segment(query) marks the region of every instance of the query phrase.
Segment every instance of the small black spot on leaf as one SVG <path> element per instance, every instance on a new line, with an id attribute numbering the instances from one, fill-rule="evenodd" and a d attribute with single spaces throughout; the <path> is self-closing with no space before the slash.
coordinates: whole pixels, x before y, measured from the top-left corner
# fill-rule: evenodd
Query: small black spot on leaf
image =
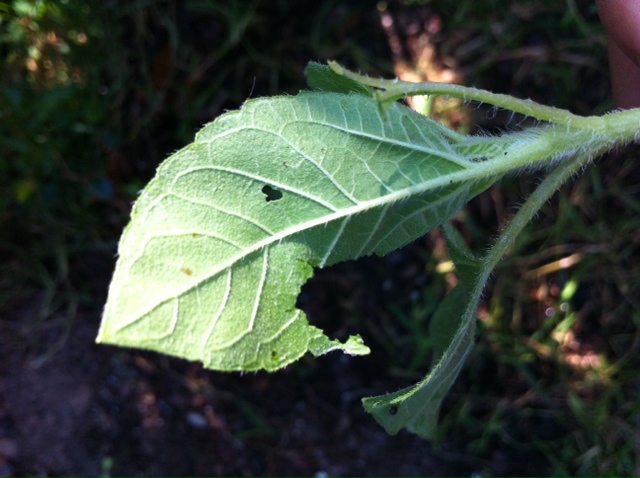
<path id="1" fill-rule="evenodd" d="M 397 405 L 391 405 L 389 409 L 389 414 L 392 415 L 396 415 L 398 411 L 398 409 Z"/>
<path id="2" fill-rule="evenodd" d="M 283 197 L 283 193 L 279 190 L 272 187 L 268 185 L 265 185 L 262 189 L 262 193 L 264 193 L 266 197 L 266 202 L 276 201 L 282 198 Z"/>

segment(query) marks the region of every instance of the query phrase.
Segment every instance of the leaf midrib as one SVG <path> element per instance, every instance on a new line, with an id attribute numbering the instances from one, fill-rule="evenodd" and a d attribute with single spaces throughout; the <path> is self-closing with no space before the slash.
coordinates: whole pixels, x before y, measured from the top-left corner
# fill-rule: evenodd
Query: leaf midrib
<path id="1" fill-rule="evenodd" d="M 186 293 L 230 268 L 235 264 L 251 254 L 271 245 L 280 242 L 289 237 L 304 231 L 367 211 L 376 207 L 383 207 L 413 196 L 446 186 L 471 180 L 478 179 L 482 174 L 470 174 L 475 168 L 447 174 L 434 179 L 419 183 L 375 199 L 364 201 L 354 205 L 334 212 L 328 215 L 298 224 L 281 231 L 254 244 L 241 253 L 235 255 L 223 263 L 215 270 L 171 295 L 164 298 L 142 312 L 132 320 L 123 325 L 121 329 L 128 327 L 150 313 L 155 309 L 170 301 L 175 300 Z M 143 255 L 147 245 L 152 239 L 163 237 L 165 235 L 151 235 L 140 249 L 141 253 L 131 262 L 132 266 Z M 433 206 L 430 204 L 416 210 L 421 211 Z M 274 184 L 270 179 L 261 178 L 265 181 Z M 192 232 L 184 232 L 185 235 Z"/>
<path id="2" fill-rule="evenodd" d="M 313 219 L 282 230 L 258 242 L 224 262 L 216 270 L 157 302 L 122 327 L 122 329 L 136 322 L 167 302 L 178 299 L 186 293 L 218 275 L 251 254 L 303 231 L 349 217 L 379 207 L 383 207 L 425 192 L 454 184 L 477 179 L 483 176 L 480 165 L 469 162 L 455 154 L 449 154 L 445 151 L 428 148 L 418 144 L 395 140 L 386 136 L 377 136 L 322 121 L 296 119 L 289 121 L 280 128 L 278 132 L 253 125 L 227 129 L 211 139 L 194 142 L 205 146 L 235 133 L 253 130 L 275 136 L 320 170 L 344 194 L 340 184 L 312 158 L 302 152 L 286 137 L 281 132 L 286 127 L 294 123 L 302 123 L 306 125 L 318 125 L 337 130 L 345 134 L 400 147 L 437 157 L 454 163 L 464 169 L 411 185 L 376 198 L 359 202 L 345 193 L 345 197 L 356 204 L 352 206 L 336 210 L 334 206 L 322 200 L 290 186 L 259 175 L 255 175 L 237 169 L 208 166 L 202 167 L 221 170 L 257 181 L 266 183 L 314 202 L 335 211 L 325 216 Z M 164 235 L 151 235 L 140 249 L 140 254 L 130 262 L 132 266 L 143 256 L 148 243 L 155 238 L 162 237 Z M 161 195 L 148 210 L 150 210 L 167 196 Z M 451 147 L 444 137 L 440 139 L 443 147 Z M 426 206 L 416 210 L 421 211 L 430 206 Z M 331 254 L 330 249 L 324 258 Z M 422 140 L 429 140 L 423 136 Z"/>
<path id="3" fill-rule="evenodd" d="M 431 155 L 437 156 L 465 168 L 469 167 L 469 161 L 460 155 L 455 153 L 449 142 L 443 136 L 441 144 L 451 149 L 451 155 L 441 150 L 428 148 L 419 144 L 396 140 L 387 136 L 378 136 L 370 134 L 360 130 L 353 130 L 334 124 L 318 121 L 297 119 L 288 122 L 277 131 L 262 128 L 254 125 L 235 128 L 230 128 L 210 139 L 195 142 L 194 144 L 209 144 L 218 140 L 231 134 L 243 131 L 254 130 L 275 135 L 280 139 L 287 139 L 281 133 L 286 127 L 295 123 L 299 123 L 317 126 L 322 126 L 342 132 L 349 136 L 354 136 L 378 142 L 401 147 Z M 429 138 L 422 137 L 427 142 Z"/>

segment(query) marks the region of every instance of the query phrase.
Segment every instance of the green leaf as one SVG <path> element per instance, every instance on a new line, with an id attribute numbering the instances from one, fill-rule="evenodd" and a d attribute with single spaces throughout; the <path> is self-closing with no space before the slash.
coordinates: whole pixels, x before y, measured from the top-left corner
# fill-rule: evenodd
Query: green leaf
<path id="1" fill-rule="evenodd" d="M 460 331 L 451 337 L 450 330 L 442 330 L 446 333 L 432 337 L 433 342 L 438 341 L 438 350 L 434 355 L 443 354 L 429 374 L 419 383 L 398 391 L 380 396 L 368 397 L 362 400 L 364 407 L 389 434 L 396 435 L 404 426 L 410 431 L 426 439 L 433 439 L 435 432 L 441 403 L 455 380 L 464 363 L 465 359 L 473 344 L 473 332 L 461 330 L 464 311 L 468 295 L 464 289 L 458 286 L 440 303 L 434 319 L 446 324 L 449 320 L 452 326 L 447 328 Z"/>
<path id="2" fill-rule="evenodd" d="M 340 93 L 359 93 L 368 96 L 373 96 L 374 89 L 345 76 L 337 74 L 327 65 L 313 62 L 309 62 L 305 70 L 308 85 L 315 90 Z"/>
<path id="3" fill-rule="evenodd" d="M 460 281 L 460 286 L 469 291 L 473 288 L 482 273 L 484 266 L 483 260 L 475 256 L 464 241 L 462 235 L 451 224 L 447 223 L 443 227 L 446 237 L 449 254 L 455 266 L 458 277 Z"/>
<path id="4" fill-rule="evenodd" d="M 434 345 L 433 358 L 434 365 L 430 373 L 420 382 L 397 392 L 363 399 L 364 407 L 388 433 L 395 434 L 405 427 L 410 431 L 426 439 L 434 438 L 441 404 L 464 364 L 466 357 L 473 347 L 475 328 L 475 318 L 479 296 L 473 298 L 473 289 L 477 281 L 481 280 L 483 263 L 473 256 L 457 231 L 449 225 L 445 225 L 450 255 L 456 267 L 461 282 L 445 298 L 439 305 L 430 323 L 429 334 Z"/>
<path id="5" fill-rule="evenodd" d="M 242 110 L 223 115 L 200 132 L 193 143 L 170 157 L 159 169 L 134 206 L 131 221 L 120 242 L 118 260 L 97 341 L 142 348 L 203 362 L 206 367 L 221 370 L 274 370 L 285 366 L 309 351 L 317 356 L 336 349 L 358 355 L 369 351 L 357 335 L 344 343 L 332 340 L 308 323 L 304 313 L 295 307 L 300 288 L 313 275 L 313 269 L 371 254 L 385 254 L 410 242 L 454 216 L 471 195 L 480 192 L 499 177 L 488 177 L 483 164 L 469 160 L 456 150 L 458 137 L 437 123 L 396 103 L 382 118 L 376 101 L 363 95 L 312 92 L 293 96 L 248 101 Z"/>

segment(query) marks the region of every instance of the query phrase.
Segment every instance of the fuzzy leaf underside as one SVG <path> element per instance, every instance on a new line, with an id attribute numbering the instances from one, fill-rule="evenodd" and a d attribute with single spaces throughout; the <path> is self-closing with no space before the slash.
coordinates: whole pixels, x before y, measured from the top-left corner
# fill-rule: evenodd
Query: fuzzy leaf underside
<path id="1" fill-rule="evenodd" d="M 202 362 L 206 367 L 219 370 L 277 370 L 309 351 L 318 356 L 336 348 L 355 355 L 369 352 L 358 335 L 343 343 L 331 339 L 309 324 L 304 313 L 295 307 L 300 288 L 313 275 L 313 269 L 372 254 L 382 255 L 409 243 L 454 216 L 469 198 L 489 186 L 495 179 L 460 180 L 459 175 L 479 167 L 460 144 L 454 144 L 439 124 L 397 104 L 382 116 L 375 100 L 362 95 L 314 92 L 306 92 L 294 97 L 278 97 L 248 101 L 241 110 L 225 114 L 199 131 L 194 142 L 167 159 L 137 200 L 119 246 L 119 256 L 97 341 L 147 349 Z"/>
<path id="2" fill-rule="evenodd" d="M 473 347 L 475 328 L 475 317 L 479 297 L 473 293 L 478 280 L 481 280 L 482 261 L 472 255 L 457 232 L 453 227 L 446 227 L 448 248 L 458 274 L 460 282 L 441 302 L 430 322 L 429 335 L 434 345 L 433 360 L 434 365 L 428 375 L 418 383 L 393 393 L 363 399 L 363 406 L 389 434 L 397 434 L 403 427 L 425 439 L 434 439 L 441 404 L 458 375 L 468 354 Z"/>

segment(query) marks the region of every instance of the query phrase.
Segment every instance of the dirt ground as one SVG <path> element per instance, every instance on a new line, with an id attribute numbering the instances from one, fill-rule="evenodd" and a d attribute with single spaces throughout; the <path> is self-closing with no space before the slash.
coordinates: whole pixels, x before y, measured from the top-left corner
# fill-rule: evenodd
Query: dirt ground
<path id="1" fill-rule="evenodd" d="M 313 323 L 338 338 L 360 331 L 372 349 L 370 356 L 353 358 L 336 352 L 316 359 L 309 356 L 279 372 L 243 374 L 206 371 L 202 365 L 153 353 L 94 344 L 101 310 L 80 309 L 60 350 L 41 360 L 39 353 L 50 351 L 60 336 L 54 327 L 37 339 L 21 340 L 17 334 L 0 336 L 0 476 L 468 476 L 545 474 L 547 465 L 543 460 L 504 443 L 496 443 L 489 455 L 470 454 L 464 441 L 447 432 L 440 443 L 432 444 L 404 431 L 389 437 L 361 407 L 361 398 L 390 392 L 416 382 L 428 367 L 428 360 L 414 376 L 397 374 L 416 356 L 411 345 L 387 348 L 371 332 L 371 322 L 393 295 L 410 295 L 411 287 L 429 280 L 418 260 L 433 245 L 430 236 L 384 258 L 367 258 L 321 270 L 303 289 L 299 302 Z M 110 258 L 92 256 L 72 268 L 72 282 L 92 285 L 96 303 L 102 303 L 113 265 Z M 516 420 L 510 433 L 533 439 L 548 435 L 554 424 Z M 41 297 L 26 297 L 14 306 L 16 324 L 28 324 Z M 472 380 L 489 383 L 503 379 L 493 366 L 482 367 L 486 371 Z M 461 377 L 451 399 L 444 402 L 445 413 L 459 399 L 469 380 Z M 60 316 L 60 324 L 70 323 Z"/>
<path id="2" fill-rule="evenodd" d="M 81 307 L 60 350 L 41 360 L 42 352 L 50 352 L 61 335 L 49 318 L 50 329 L 40 324 L 41 335 L 24 340 L 17 334 L 0 336 L 0 476 L 466 476 L 541 474 L 547 466 L 533 457 L 521 457 L 516 450 L 497 443 L 490 455 L 476 456 L 464 450 L 465 444 L 449 435 L 435 446 L 405 431 L 389 437 L 361 407 L 361 398 L 390 392 L 416 382 L 428 367 L 428 359 L 414 376 L 398 375 L 415 356 L 413 346 L 388 347 L 371 332 L 386 304 L 411 294 L 412 288 L 429 280 L 419 260 L 434 246 L 429 236 L 383 258 L 367 258 L 321 270 L 303 289 L 299 301 L 311 321 L 338 339 L 360 331 L 372 349 L 370 356 L 353 358 L 336 352 L 316 359 L 309 356 L 279 372 L 245 374 L 208 372 L 201 365 L 148 352 L 94 344 L 101 310 Z M 111 257 L 87 256 L 71 266 L 70 281 L 88 286 L 97 304 L 103 303 L 113 263 Z M 34 315 L 42 296 L 33 295 L 13 304 L 15 324 L 27 325 Z M 517 423 L 532 438 L 543 425 Z M 487 366 L 487 384 L 496 378 L 495 369 Z M 61 326 L 71 323 L 59 316 Z M 445 412 L 452 402 L 444 403 Z"/>
<path id="3" fill-rule="evenodd" d="M 63 349 L 36 367 L 29 352 L 23 346 L 4 346 L 0 352 L 1 373 L 5 376 L 0 382 L 0 476 L 387 476 L 469 475 L 482 472 L 483 462 L 470 460 L 443 445 L 436 456 L 430 444 L 405 432 L 391 438 L 361 408 L 360 398 L 385 391 L 376 380 L 375 358 L 354 359 L 335 353 L 316 360 L 308 359 L 275 374 L 225 374 L 206 371 L 198 364 L 148 353 L 94 344 L 99 320 L 99 311 L 78 315 Z"/>

